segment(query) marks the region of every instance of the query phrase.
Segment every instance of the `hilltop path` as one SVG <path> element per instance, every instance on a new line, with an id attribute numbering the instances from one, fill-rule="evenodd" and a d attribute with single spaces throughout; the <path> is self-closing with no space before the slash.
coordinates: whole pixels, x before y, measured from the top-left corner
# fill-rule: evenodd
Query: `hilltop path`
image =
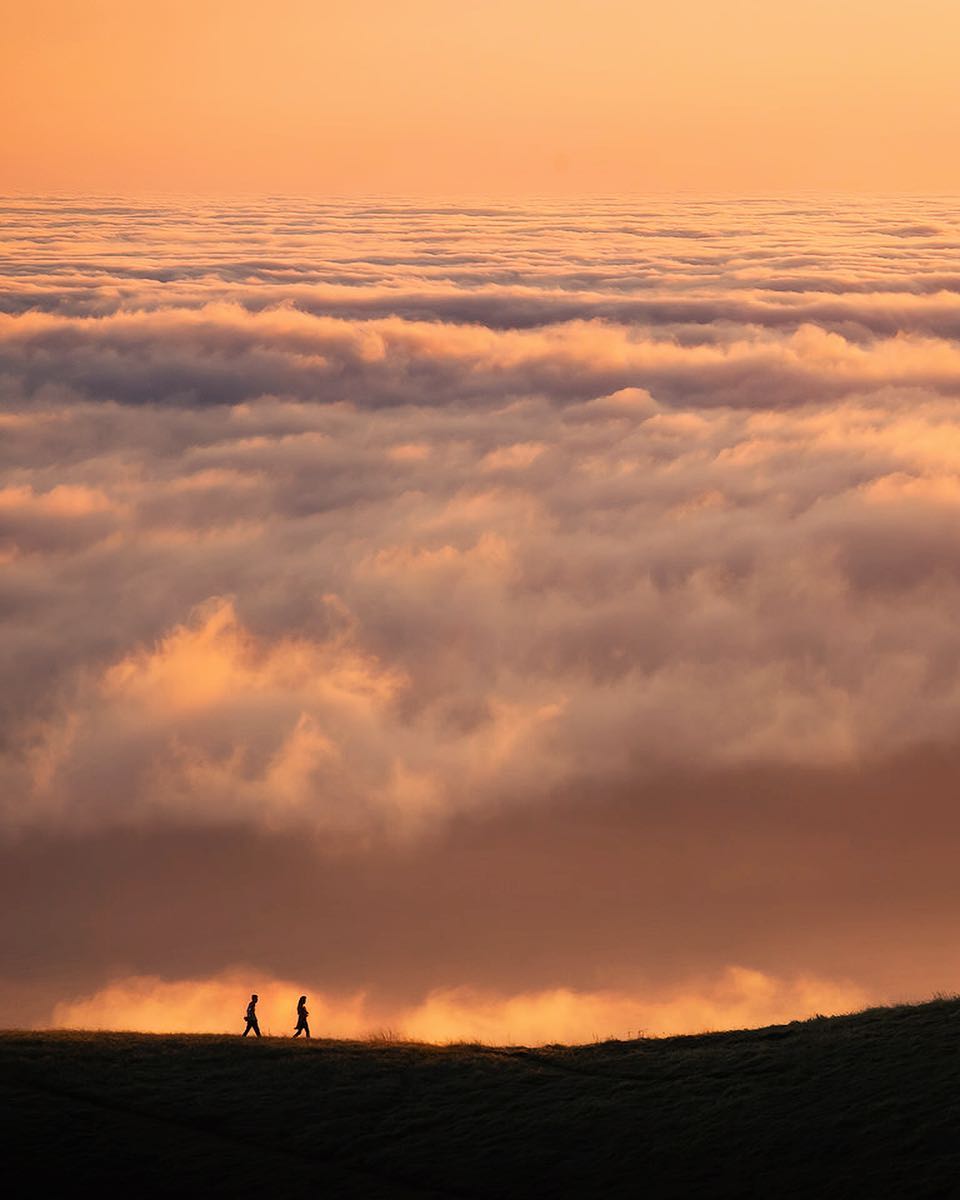
<path id="1" fill-rule="evenodd" d="M 25 1167 L 39 1188 L 93 1186 L 138 1195 L 398 1198 L 611 1197 L 927 1197 L 956 1195 L 960 1166 L 960 1000 L 938 1001 L 749 1031 L 540 1049 L 264 1039 L 261 1043 L 211 1036 L 12 1032 L 0 1034 L 0 1091 L 14 1166 Z"/>

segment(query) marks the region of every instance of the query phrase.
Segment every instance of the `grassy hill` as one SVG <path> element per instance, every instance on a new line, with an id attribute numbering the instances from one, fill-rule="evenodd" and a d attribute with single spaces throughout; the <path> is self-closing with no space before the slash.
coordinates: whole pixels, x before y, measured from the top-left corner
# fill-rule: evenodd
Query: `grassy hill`
<path id="1" fill-rule="evenodd" d="M 106 1196 L 357 1197 L 750 1197 L 960 1197 L 960 1000 L 950 999 L 749 1031 L 543 1049 L 250 1039 L 204 1036 L 13 1032 L 0 1034 L 0 1073 L 5 1173 L 23 1165 L 31 1182 L 22 1195 L 65 1195 L 90 1185 Z"/>

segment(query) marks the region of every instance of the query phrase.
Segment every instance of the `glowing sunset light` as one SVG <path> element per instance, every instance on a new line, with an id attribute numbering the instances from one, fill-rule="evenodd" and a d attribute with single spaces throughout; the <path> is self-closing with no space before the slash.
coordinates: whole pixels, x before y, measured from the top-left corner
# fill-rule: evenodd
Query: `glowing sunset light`
<path id="1" fill-rule="evenodd" d="M 614 992 L 583 993 L 564 988 L 504 997 L 468 988 L 437 989 L 409 1008 L 385 1008 L 361 993 L 331 996 L 307 987 L 314 1036 L 355 1039 L 387 1036 L 436 1043 L 471 1039 L 493 1045 L 591 1041 L 601 1036 L 626 1038 L 761 1025 L 814 1015 L 848 1011 L 864 1005 L 864 994 L 854 986 L 807 978 L 777 980 L 758 972 L 733 967 L 717 979 L 698 981 L 673 996 L 630 995 Z M 94 995 L 60 1003 L 51 1017 L 54 1027 L 169 1032 L 218 1033 L 240 1032 L 238 1010 L 252 980 L 256 983 L 260 1024 L 265 1035 L 286 1035 L 292 1031 L 295 998 L 304 988 L 289 982 L 263 978 L 255 969 L 245 967 L 205 980 L 164 981 L 156 978 L 121 978 Z"/>

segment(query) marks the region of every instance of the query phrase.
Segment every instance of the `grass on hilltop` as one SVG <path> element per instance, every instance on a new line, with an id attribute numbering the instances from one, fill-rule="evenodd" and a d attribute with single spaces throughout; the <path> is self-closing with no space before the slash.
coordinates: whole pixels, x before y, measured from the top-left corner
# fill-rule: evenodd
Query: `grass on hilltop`
<path id="1" fill-rule="evenodd" d="M 746 1031 L 537 1049 L 403 1043 L 384 1038 L 362 1042 L 108 1033 L 0 1033 L 0 1098 L 4 1102 L 5 1168 L 25 1167 L 38 1197 L 93 1187 L 110 1196 L 351 1197 L 685 1197 L 947 1197 L 960 1195 L 960 1000 L 954 998 Z"/>

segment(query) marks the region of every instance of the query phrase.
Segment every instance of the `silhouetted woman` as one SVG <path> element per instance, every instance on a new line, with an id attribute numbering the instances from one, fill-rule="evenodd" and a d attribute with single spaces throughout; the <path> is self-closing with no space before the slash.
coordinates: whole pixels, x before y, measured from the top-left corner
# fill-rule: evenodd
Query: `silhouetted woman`
<path id="1" fill-rule="evenodd" d="M 308 1023 L 308 1011 L 306 1007 L 306 996 L 304 995 L 299 998 L 297 1006 L 297 1023 L 296 1030 L 293 1036 L 298 1037 L 301 1032 L 305 1033 L 307 1039 L 310 1039 L 310 1033 Z"/>
<path id="2" fill-rule="evenodd" d="M 246 1010 L 246 1027 L 242 1036 L 245 1037 L 252 1029 L 258 1039 L 261 1037 L 258 1021 L 256 1014 L 256 1006 L 258 999 L 257 995 L 253 994 Z"/>

